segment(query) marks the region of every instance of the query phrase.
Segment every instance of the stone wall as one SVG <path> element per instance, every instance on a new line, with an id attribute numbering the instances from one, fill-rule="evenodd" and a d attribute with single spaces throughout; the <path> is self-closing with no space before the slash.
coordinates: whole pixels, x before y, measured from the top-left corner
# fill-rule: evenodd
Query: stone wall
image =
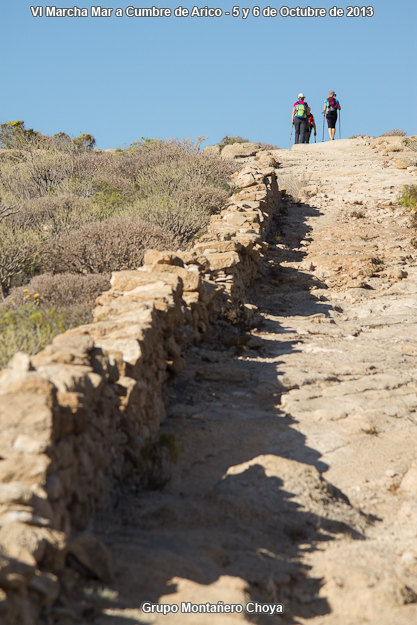
<path id="1" fill-rule="evenodd" d="M 255 310 L 244 303 L 245 292 L 257 274 L 259 261 L 267 246 L 265 239 L 271 217 L 277 211 L 279 196 L 273 158 L 263 150 L 256 161 L 233 176 L 238 190 L 221 213 L 212 218 L 207 232 L 189 252 L 147 251 L 143 268 L 113 273 L 111 289 L 98 298 L 93 323 L 73 329 L 55 338 L 51 345 L 35 356 L 17 354 L 0 376 L 0 623 L 27 625 L 38 623 L 40 610 L 53 604 L 60 591 L 60 579 L 68 552 L 81 560 L 80 542 L 73 538 L 86 529 L 96 510 L 108 501 L 121 481 L 128 479 L 146 485 L 152 446 L 157 439 L 160 423 L 164 418 L 163 389 L 168 377 L 182 369 L 182 347 L 199 340 L 216 316 L 249 320 Z"/>

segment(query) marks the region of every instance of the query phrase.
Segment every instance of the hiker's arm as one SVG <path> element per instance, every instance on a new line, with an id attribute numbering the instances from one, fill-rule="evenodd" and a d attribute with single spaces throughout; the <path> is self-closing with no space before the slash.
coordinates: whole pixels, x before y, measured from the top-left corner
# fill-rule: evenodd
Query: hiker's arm
<path id="1" fill-rule="evenodd" d="M 316 136 L 316 125 L 314 120 L 313 123 L 314 133 Z"/>
<path id="2" fill-rule="evenodd" d="M 292 111 L 291 120 L 293 125 L 294 121 L 295 107 L 295 106 L 294 104 Z"/>
<path id="3" fill-rule="evenodd" d="M 326 104 L 324 104 L 323 110 L 322 114 L 325 115 L 326 111 Z"/>

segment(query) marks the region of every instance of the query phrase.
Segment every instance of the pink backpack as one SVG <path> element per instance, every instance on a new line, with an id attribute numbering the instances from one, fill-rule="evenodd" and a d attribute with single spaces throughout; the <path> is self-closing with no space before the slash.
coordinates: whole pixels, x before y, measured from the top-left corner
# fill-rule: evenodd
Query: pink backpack
<path id="1" fill-rule="evenodd" d="M 329 97 L 327 101 L 328 103 L 328 110 L 331 111 L 337 111 L 338 109 L 338 104 L 335 98 L 333 97 Z"/>

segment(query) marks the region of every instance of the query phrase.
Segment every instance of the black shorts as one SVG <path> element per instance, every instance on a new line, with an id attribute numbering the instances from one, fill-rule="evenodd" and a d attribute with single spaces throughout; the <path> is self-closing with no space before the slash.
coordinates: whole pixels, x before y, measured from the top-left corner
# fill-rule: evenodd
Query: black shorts
<path id="1" fill-rule="evenodd" d="M 327 112 L 326 117 L 328 125 L 328 128 L 334 128 L 336 127 L 337 117 L 337 111 L 332 111 L 328 113 Z"/>

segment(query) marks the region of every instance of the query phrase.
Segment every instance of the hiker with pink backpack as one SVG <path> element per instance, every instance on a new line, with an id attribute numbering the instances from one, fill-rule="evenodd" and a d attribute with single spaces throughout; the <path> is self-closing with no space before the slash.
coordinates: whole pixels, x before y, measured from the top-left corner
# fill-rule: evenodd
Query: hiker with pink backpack
<path id="1" fill-rule="evenodd" d="M 310 108 L 305 100 L 305 96 L 301 93 L 300 93 L 297 100 L 293 105 L 291 121 L 295 128 L 295 144 L 302 143 L 309 143 L 309 131 L 308 116 L 310 112 Z"/>
<path id="2" fill-rule="evenodd" d="M 326 117 L 327 122 L 328 126 L 329 137 L 331 141 L 335 139 L 335 132 L 338 113 L 341 109 L 341 106 L 339 102 L 336 98 L 336 94 L 333 90 L 329 91 L 327 100 L 324 102 L 323 113 Z"/>

